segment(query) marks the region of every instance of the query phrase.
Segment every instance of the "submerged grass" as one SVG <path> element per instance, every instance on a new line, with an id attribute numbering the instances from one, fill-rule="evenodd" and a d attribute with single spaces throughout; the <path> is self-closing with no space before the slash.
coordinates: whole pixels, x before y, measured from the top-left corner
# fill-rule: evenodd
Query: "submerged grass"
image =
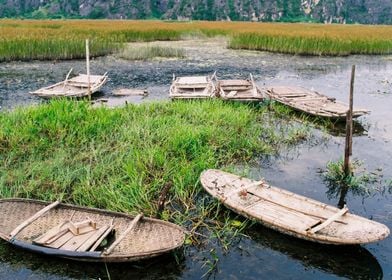
<path id="1" fill-rule="evenodd" d="M 78 102 L 59 100 L 47 104 L 0 113 L 0 197 L 24 197 L 51 201 L 60 199 L 64 202 L 136 214 L 142 212 L 149 216 L 156 216 L 159 195 L 166 184 L 172 185 L 166 200 L 166 208 L 162 214 L 162 218 L 184 225 L 193 233 L 203 226 L 232 225 L 222 213 L 225 213 L 216 201 L 200 191 L 199 176 L 202 171 L 208 168 L 217 168 L 240 162 L 248 162 L 259 155 L 275 153 L 279 143 L 285 143 L 286 135 L 276 130 L 273 123 L 262 121 L 270 114 L 265 107 L 251 107 L 244 104 L 225 103 L 218 100 L 214 101 L 173 102 L 139 105 L 130 105 L 124 108 L 112 109 L 102 108 L 92 109 L 87 102 Z"/>
<path id="2" fill-rule="evenodd" d="M 188 37 L 211 37 L 221 35 L 230 37 L 229 47 L 237 49 L 263 50 L 275 52 L 312 55 L 384 54 L 392 53 L 392 26 L 387 26 L 303 24 L 263 23 L 239 22 L 205 22 L 201 21 L 187 22 L 144 21 L 120 20 L 115 21 L 103 20 L 22 20 L 0 20 L 0 61 L 43 59 L 66 59 L 81 58 L 85 56 L 84 43 L 87 38 L 95 42 L 91 44 L 91 55 L 96 56 L 112 53 L 121 48 L 123 43 L 134 41 L 177 40 Z"/>

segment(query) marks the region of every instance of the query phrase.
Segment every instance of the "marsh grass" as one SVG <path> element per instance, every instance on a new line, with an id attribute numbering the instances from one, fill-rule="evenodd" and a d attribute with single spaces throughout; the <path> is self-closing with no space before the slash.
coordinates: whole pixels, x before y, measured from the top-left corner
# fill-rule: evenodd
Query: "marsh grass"
<path id="1" fill-rule="evenodd" d="M 124 59 L 131 60 L 148 60 L 156 58 L 185 58 L 185 50 L 181 48 L 177 48 L 160 46 L 128 46 L 118 53 L 118 56 Z"/>
<path id="2" fill-rule="evenodd" d="M 141 212 L 148 216 L 156 216 L 159 195 L 166 184 L 171 184 L 162 218 L 185 226 L 190 233 L 192 243 L 201 238 L 196 233 L 203 228 L 210 228 L 218 240 L 228 239 L 229 233 L 237 234 L 246 224 L 232 222 L 229 211 L 203 192 L 199 182 L 200 173 L 207 168 L 218 168 L 239 163 L 249 163 L 260 155 L 276 153 L 280 144 L 285 145 L 286 133 L 277 131 L 274 123 L 264 121 L 270 113 L 265 107 L 212 101 L 170 102 L 134 105 L 116 109 L 91 108 L 87 102 L 57 100 L 47 104 L 0 113 L 0 197 L 23 197 L 52 201 L 60 198 L 63 202 L 135 214 Z"/>
<path id="3" fill-rule="evenodd" d="M 188 37 L 203 37 L 226 36 L 230 38 L 229 47 L 237 49 L 245 49 L 308 55 L 338 55 L 361 54 L 388 54 L 392 52 L 392 26 L 344 25 L 300 24 L 266 23 L 236 22 L 208 22 L 198 21 L 190 22 L 140 21 L 125 20 L 121 21 L 97 20 L 68 20 L 64 21 L 56 20 L 0 20 L 0 61 L 42 59 L 68 59 L 81 58 L 85 57 L 84 44 L 86 38 L 96 43 L 91 44 L 91 54 L 95 56 L 104 55 L 115 52 L 126 42 L 147 42 L 159 40 L 178 40 Z"/>
<path id="4" fill-rule="evenodd" d="M 328 162 L 326 169 L 322 174 L 324 180 L 327 184 L 328 188 L 327 195 L 330 197 L 337 197 L 341 192 L 342 188 L 346 188 L 355 195 L 364 196 L 368 196 L 373 194 L 376 192 L 384 192 L 385 188 L 383 185 L 382 174 L 380 170 L 370 172 L 365 169 L 362 161 L 355 160 L 351 163 L 351 167 L 352 173 L 347 175 L 345 174 L 343 166 L 343 159 L 335 162 L 333 161 Z"/>

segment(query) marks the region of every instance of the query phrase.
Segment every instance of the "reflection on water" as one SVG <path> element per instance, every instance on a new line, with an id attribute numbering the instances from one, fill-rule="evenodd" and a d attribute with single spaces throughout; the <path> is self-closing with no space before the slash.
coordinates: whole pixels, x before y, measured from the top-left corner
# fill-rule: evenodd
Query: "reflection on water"
<path id="1" fill-rule="evenodd" d="M 180 251 L 176 251 L 176 255 L 180 260 L 176 260 L 175 255 L 169 254 L 148 260 L 130 263 L 108 263 L 105 267 L 105 263 L 86 263 L 35 254 L 18 249 L 2 241 L 0 243 L 0 279 L 97 279 L 163 279 L 171 279 L 180 278 L 184 269 L 183 258 Z"/>
<path id="2" fill-rule="evenodd" d="M 360 246 L 338 246 L 317 244 L 305 241 L 278 233 L 259 225 L 256 225 L 246 232 L 251 238 L 255 242 L 265 247 L 284 254 L 295 261 L 300 261 L 304 267 L 321 270 L 329 274 L 350 279 L 383 279 L 383 273 L 382 269 L 376 258 L 367 250 Z"/>

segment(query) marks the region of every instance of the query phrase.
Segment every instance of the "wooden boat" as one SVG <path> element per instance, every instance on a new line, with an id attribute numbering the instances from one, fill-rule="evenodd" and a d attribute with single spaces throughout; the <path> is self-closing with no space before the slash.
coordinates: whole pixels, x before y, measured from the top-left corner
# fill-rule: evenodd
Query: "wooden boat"
<path id="1" fill-rule="evenodd" d="M 302 87 L 292 86 L 275 86 L 277 87 L 272 87 L 267 90 L 267 94 L 271 100 L 274 100 L 298 110 L 315 116 L 326 117 L 334 119 L 345 119 L 349 106 L 341 102 L 335 100 L 335 98 L 331 98 L 314 91 Z M 369 113 L 369 110 L 354 108 L 353 111 L 353 118 L 355 118 Z"/>
<path id="2" fill-rule="evenodd" d="M 170 87 L 169 92 L 169 96 L 174 99 L 191 99 L 210 98 L 215 96 L 216 92 L 216 87 L 213 81 L 215 76 L 215 72 L 211 77 L 209 76 L 201 76 L 179 77 L 173 77 L 173 81 Z"/>
<path id="3" fill-rule="evenodd" d="M 31 93 L 31 94 L 45 98 L 62 97 L 82 97 L 87 96 L 96 92 L 100 90 L 102 86 L 106 83 L 108 77 L 106 72 L 104 75 L 90 75 L 90 84 L 88 80 L 88 75 L 84 74 L 79 74 L 79 75 L 68 80 L 69 72 L 65 80 L 50 86 L 39 89 Z"/>
<path id="4" fill-rule="evenodd" d="M 275 187 L 269 185 L 263 181 L 255 181 L 228 173 L 217 170 L 207 170 L 200 175 L 201 183 L 207 192 L 218 199 L 226 206 L 236 212 L 247 217 L 258 221 L 266 226 L 286 234 L 307 240 L 321 243 L 338 245 L 361 244 L 378 241 L 386 238 L 389 234 L 389 229 L 384 225 L 353 214 L 348 213 L 348 208 L 339 209 L 309 198 Z"/>
<path id="5" fill-rule="evenodd" d="M 218 96 L 225 100 L 248 101 L 260 101 L 264 99 L 263 93 L 258 86 L 254 82 L 253 77 L 250 73 L 250 78 L 245 80 L 238 79 L 236 80 L 218 80 Z"/>
<path id="6" fill-rule="evenodd" d="M 0 199 L 0 237 L 14 245 L 23 249 L 43 254 L 85 261 L 104 262 L 120 262 L 133 261 L 152 257 L 169 251 L 181 246 L 184 241 L 184 232 L 182 228 L 171 223 L 151 218 L 144 218 L 142 214 L 132 217 L 126 214 L 59 203 L 58 201 L 51 204 L 42 201 L 23 199 Z"/>

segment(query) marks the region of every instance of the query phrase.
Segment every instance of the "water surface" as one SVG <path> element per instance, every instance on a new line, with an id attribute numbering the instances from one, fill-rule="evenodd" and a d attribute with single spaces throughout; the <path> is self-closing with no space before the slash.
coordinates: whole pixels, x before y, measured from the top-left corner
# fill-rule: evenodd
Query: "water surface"
<path id="1" fill-rule="evenodd" d="M 136 62 L 125 61 L 112 56 L 93 59 L 91 63 L 92 73 L 101 74 L 107 71 L 110 78 L 101 95 L 109 96 L 112 90 L 119 88 L 147 88 L 150 94 L 145 98 L 135 98 L 135 102 L 168 99 L 168 91 L 173 75 L 199 75 L 211 74 L 216 71 L 219 78 L 246 78 L 251 72 L 259 86 L 284 85 L 303 86 L 324 93 L 341 101 L 348 100 L 351 65 L 357 65 L 354 101 L 355 106 L 371 109 L 371 115 L 358 119 L 364 130 L 355 135 L 353 143 L 353 157 L 364 162 L 363 166 L 369 171 L 376 171 L 383 176 L 377 186 L 381 190 L 363 195 L 348 194 L 346 201 L 351 212 L 383 223 L 392 228 L 392 203 L 387 181 L 392 179 L 392 109 L 392 56 L 308 57 L 246 51 L 226 50 L 224 39 L 206 40 L 158 43 L 186 48 L 187 58 L 182 60 L 159 60 Z M 43 257 L 17 250 L 4 243 L 0 242 L 0 279 L 107 279 L 109 273 L 112 279 L 198 279 L 202 277 L 213 279 L 262 279 L 266 277 L 273 279 L 383 279 L 392 279 L 392 242 L 390 237 L 380 242 L 362 246 L 339 247 L 319 245 L 289 237 L 255 224 L 244 232 L 245 236 L 236 237 L 226 251 L 217 240 L 206 241 L 199 246 L 186 246 L 178 252 L 148 261 L 134 264 L 85 264 Z M 340 159 L 343 155 L 344 137 L 314 129 L 311 138 L 273 157 L 260 158 L 259 163 L 251 168 L 251 176 L 256 179 L 263 177 L 272 184 L 333 205 L 337 204 L 339 197 L 327 195 L 327 187 L 320 174 L 328 162 Z M 84 61 L 44 62 L 35 61 L 26 63 L 18 62 L 0 64 L 0 110 L 7 110 L 23 105 L 44 102 L 28 94 L 28 92 L 63 79 L 71 67 L 75 73 L 84 73 Z M 212 267 L 211 273 L 205 274 Z"/>

